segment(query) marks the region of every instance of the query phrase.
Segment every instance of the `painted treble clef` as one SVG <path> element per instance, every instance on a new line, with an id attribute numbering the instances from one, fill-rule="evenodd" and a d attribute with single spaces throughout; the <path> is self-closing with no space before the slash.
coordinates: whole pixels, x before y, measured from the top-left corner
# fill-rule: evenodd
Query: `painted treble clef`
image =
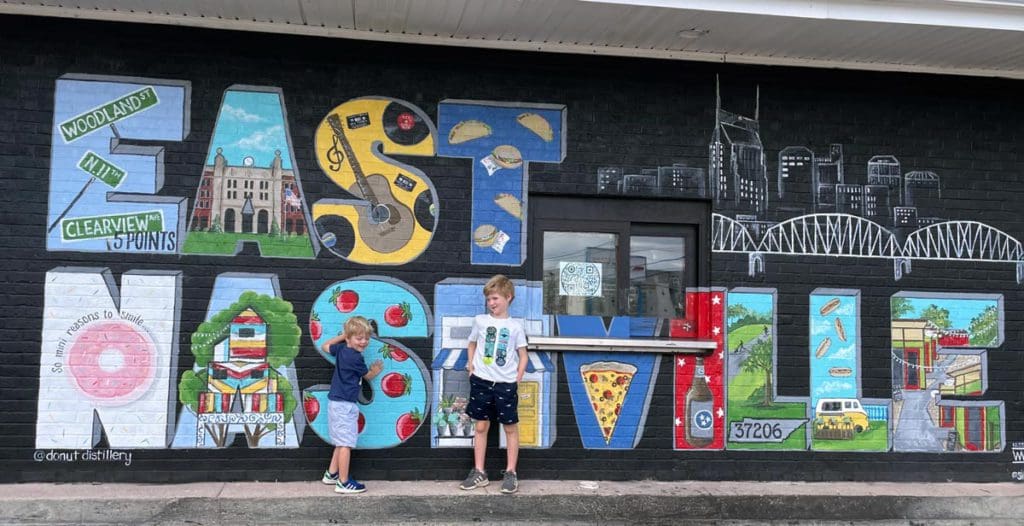
<path id="1" fill-rule="evenodd" d="M 328 166 L 329 170 L 336 172 L 340 170 L 345 159 L 345 155 L 343 149 L 339 148 L 339 139 L 335 137 L 331 146 L 325 154 L 325 160 L 328 161 Z"/>

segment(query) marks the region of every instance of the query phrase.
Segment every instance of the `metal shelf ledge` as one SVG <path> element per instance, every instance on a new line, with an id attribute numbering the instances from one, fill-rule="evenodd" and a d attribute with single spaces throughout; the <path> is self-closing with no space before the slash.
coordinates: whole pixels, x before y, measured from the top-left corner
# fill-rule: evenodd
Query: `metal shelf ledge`
<path id="1" fill-rule="evenodd" d="M 528 350 L 535 351 L 573 352 L 617 352 L 662 353 L 674 354 L 683 353 L 707 353 L 713 351 L 718 347 L 718 342 L 711 340 L 683 339 L 626 339 L 604 338 L 564 337 L 528 336 Z"/>

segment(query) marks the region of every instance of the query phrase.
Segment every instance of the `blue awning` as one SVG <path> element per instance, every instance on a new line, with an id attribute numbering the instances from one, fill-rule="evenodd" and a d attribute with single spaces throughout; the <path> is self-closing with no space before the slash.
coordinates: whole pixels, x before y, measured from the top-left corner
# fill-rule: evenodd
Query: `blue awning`
<path id="1" fill-rule="evenodd" d="M 432 363 L 431 369 L 436 370 L 445 369 L 454 370 L 465 370 L 468 360 L 468 354 L 465 349 L 457 349 L 443 348 L 438 353 Z M 537 372 L 554 371 L 554 366 L 548 354 L 544 352 L 528 352 L 528 360 L 526 372 L 531 373 Z"/>

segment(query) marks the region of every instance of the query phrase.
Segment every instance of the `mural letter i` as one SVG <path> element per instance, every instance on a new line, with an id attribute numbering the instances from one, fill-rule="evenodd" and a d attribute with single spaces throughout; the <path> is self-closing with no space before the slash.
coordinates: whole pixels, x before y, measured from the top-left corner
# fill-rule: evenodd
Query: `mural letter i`
<path id="1" fill-rule="evenodd" d="M 861 398 L 860 294 L 857 290 L 835 289 L 817 289 L 810 294 L 810 380 L 812 416 L 812 449 L 839 451 L 887 451 L 889 447 L 889 423 L 890 402 L 884 399 L 870 400 Z"/>

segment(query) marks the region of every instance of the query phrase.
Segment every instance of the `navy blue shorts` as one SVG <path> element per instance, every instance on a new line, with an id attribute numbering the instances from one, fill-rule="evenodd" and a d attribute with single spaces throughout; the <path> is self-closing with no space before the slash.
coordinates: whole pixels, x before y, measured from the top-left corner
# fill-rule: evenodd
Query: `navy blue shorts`
<path id="1" fill-rule="evenodd" d="M 494 421 L 508 425 L 518 423 L 518 383 L 492 382 L 470 375 L 470 397 L 466 412 L 472 419 Z"/>

